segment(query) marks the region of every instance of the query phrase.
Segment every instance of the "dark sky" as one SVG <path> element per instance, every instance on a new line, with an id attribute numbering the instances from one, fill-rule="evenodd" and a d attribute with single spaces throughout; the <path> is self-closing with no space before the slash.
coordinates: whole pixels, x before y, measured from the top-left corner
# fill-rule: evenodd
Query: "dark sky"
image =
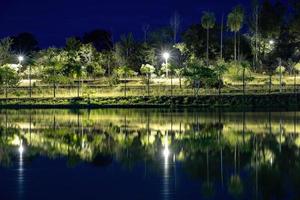
<path id="1" fill-rule="evenodd" d="M 172 14 L 176 11 L 179 13 L 182 19 L 182 29 L 188 25 L 200 21 L 202 11 L 208 10 L 218 13 L 227 12 L 236 5 L 239 4 L 249 7 L 251 0 L 126 0 L 79 0 L 0 0 L 0 37 L 10 36 L 22 32 L 31 32 L 37 37 L 42 47 L 53 45 L 60 46 L 64 44 L 65 38 L 74 35 L 80 36 L 85 32 L 98 28 L 103 28 L 112 31 L 115 39 L 119 38 L 120 34 L 129 32 L 133 32 L 134 36 L 138 38 L 142 38 L 142 25 L 146 23 L 153 29 L 162 26 L 168 25 Z"/>

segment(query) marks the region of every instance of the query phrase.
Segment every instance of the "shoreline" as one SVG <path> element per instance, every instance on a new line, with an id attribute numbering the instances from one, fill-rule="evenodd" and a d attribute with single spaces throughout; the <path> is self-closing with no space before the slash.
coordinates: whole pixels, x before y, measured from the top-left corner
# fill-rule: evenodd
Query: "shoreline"
<path id="1" fill-rule="evenodd" d="M 191 96 L 148 96 L 110 97 L 88 98 L 81 97 L 81 98 L 23 98 L 14 99 L 10 98 L 6 99 L 0 99 L 0 109 L 85 109 L 108 108 L 179 108 L 192 108 L 208 110 L 216 110 L 220 109 L 225 110 L 271 110 L 276 110 L 299 109 L 300 105 L 298 101 L 300 94 L 288 93 L 290 94 L 279 94 L 235 95 L 213 95 Z"/>

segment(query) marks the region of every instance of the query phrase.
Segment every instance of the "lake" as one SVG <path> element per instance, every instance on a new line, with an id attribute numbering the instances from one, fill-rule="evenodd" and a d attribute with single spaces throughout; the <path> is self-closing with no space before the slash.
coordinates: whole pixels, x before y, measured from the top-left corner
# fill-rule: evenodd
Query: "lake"
<path id="1" fill-rule="evenodd" d="M 137 109 L 56 110 L 0 110 L 0 199 L 7 200 L 15 199 L 19 200 L 62 199 L 114 199 L 147 200 L 160 199 L 164 200 L 231 199 L 300 199 L 300 137 L 299 112 L 203 112 L 195 110 Z"/>

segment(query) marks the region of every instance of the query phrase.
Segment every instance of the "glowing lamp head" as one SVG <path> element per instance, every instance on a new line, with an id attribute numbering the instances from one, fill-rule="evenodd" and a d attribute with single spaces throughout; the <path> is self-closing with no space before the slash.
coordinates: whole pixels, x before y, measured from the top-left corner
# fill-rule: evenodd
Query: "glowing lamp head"
<path id="1" fill-rule="evenodd" d="M 163 53 L 163 58 L 167 60 L 170 58 L 170 53 L 166 52 Z"/>
<path id="2" fill-rule="evenodd" d="M 22 56 L 18 56 L 18 61 L 20 62 L 24 61 L 24 57 Z"/>
<path id="3" fill-rule="evenodd" d="M 275 41 L 274 40 L 270 40 L 269 43 L 270 45 L 274 45 Z"/>

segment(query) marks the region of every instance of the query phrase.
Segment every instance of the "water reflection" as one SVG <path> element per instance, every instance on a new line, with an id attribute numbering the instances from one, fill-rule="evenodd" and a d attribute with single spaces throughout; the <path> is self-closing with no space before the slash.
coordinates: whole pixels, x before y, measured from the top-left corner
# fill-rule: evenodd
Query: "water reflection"
<path id="1" fill-rule="evenodd" d="M 24 177 L 24 171 L 23 164 L 24 166 L 23 159 L 23 155 L 24 151 L 23 140 L 20 140 L 20 143 L 18 149 L 19 156 L 18 169 L 18 179 L 17 177 L 18 183 L 18 193 L 19 199 L 23 199 L 24 187 L 23 189 Z"/>
<path id="2" fill-rule="evenodd" d="M 151 192 L 159 194 L 161 199 L 197 199 L 203 197 L 211 199 L 300 199 L 300 193 L 298 189 L 300 185 L 300 140 L 298 118 L 299 112 L 277 113 L 202 113 L 194 111 L 182 111 L 172 112 L 164 110 L 118 110 L 6 110 L 0 112 L 1 123 L 0 129 L 0 170 L 13 168 L 17 163 L 17 192 L 21 200 L 26 194 L 24 188 L 29 178 L 25 173 L 28 166 L 23 162 L 28 160 L 32 162 L 42 156 L 54 160 L 66 157 L 68 166 L 73 168 L 79 165 L 89 166 L 115 168 L 116 164 L 127 170 L 123 173 L 139 173 L 138 166 L 143 165 L 143 175 L 139 176 L 146 186 L 160 186 L 159 190 Z M 158 177 L 160 184 L 150 182 Z M 139 196 L 145 198 L 143 191 Z"/>

